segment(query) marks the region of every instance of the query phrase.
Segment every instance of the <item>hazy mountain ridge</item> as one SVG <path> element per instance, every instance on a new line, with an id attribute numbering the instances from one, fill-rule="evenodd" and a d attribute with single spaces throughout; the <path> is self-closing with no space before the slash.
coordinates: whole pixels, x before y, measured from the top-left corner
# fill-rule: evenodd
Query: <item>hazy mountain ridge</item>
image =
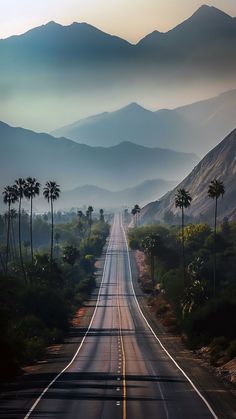
<path id="1" fill-rule="evenodd" d="M 199 97 L 199 88 L 195 87 L 200 85 L 203 91 L 219 92 L 225 85 L 225 89 L 231 88 L 235 81 L 236 63 L 235 49 L 236 45 L 236 20 L 217 9 L 205 6 L 201 8 L 190 18 L 168 32 L 149 35 L 135 46 L 118 37 L 107 34 L 92 26 L 84 23 L 77 23 L 67 26 L 62 26 L 53 22 L 18 36 L 14 36 L 0 41 L 0 97 L 4 105 L 7 101 L 8 106 L 3 106 L 1 119 L 43 130 L 65 124 L 70 119 L 66 103 L 70 103 L 70 118 L 76 118 L 76 108 L 87 115 L 98 112 L 102 109 L 109 109 L 112 105 L 133 101 L 139 102 L 143 99 L 147 103 L 154 103 L 154 96 L 160 104 L 174 97 L 178 105 L 184 93 L 187 103 L 193 97 Z M 48 120 L 48 112 L 51 108 L 55 111 Z M 19 95 L 24 106 L 19 105 Z"/>
<path id="2" fill-rule="evenodd" d="M 159 178 L 171 181 L 179 179 L 192 168 L 199 159 L 193 154 L 179 153 L 163 149 L 145 147 L 127 142 L 108 148 L 98 147 L 94 148 L 83 144 L 78 144 L 65 138 L 57 139 L 47 134 L 37 134 L 31 131 L 20 128 L 14 128 L 0 122 L 0 144 L 1 152 L 0 159 L 1 173 L 0 186 L 2 187 L 13 182 L 18 177 L 36 176 L 41 182 L 51 179 L 56 179 L 61 185 L 63 190 L 73 189 L 79 186 L 97 183 L 97 186 L 115 191 L 128 187 L 132 187 L 148 179 L 155 179 Z"/>
<path id="3" fill-rule="evenodd" d="M 61 194 L 60 204 L 63 208 L 80 207 L 85 204 L 91 203 L 98 208 L 99 207 L 104 207 L 107 209 L 113 209 L 120 208 L 125 205 L 130 206 L 138 202 L 140 205 L 144 205 L 151 200 L 154 196 L 159 197 L 168 190 L 172 189 L 176 184 L 178 182 L 165 181 L 161 179 L 154 180 L 148 180 L 140 184 L 133 187 L 114 192 L 106 189 L 100 188 L 94 185 L 85 185 L 70 191 L 66 191 Z"/>
<path id="4" fill-rule="evenodd" d="M 172 110 L 165 109 L 154 112 L 146 109 L 136 103 L 132 103 L 125 107 L 113 112 L 107 112 L 84 119 L 78 121 L 68 126 L 58 129 L 51 133 L 56 136 L 65 136 L 75 141 L 79 140 L 87 144 L 94 146 L 98 144 L 104 146 L 110 146 L 120 142 L 129 140 L 139 144 L 150 146 L 166 147 L 172 149 L 184 151 L 194 151 L 202 155 L 215 145 L 219 140 L 225 136 L 235 127 L 236 115 L 236 90 L 232 90 L 213 98 L 177 108 Z"/>
<path id="5" fill-rule="evenodd" d="M 162 220 L 166 211 L 171 211 L 175 214 L 179 213 L 179 209 L 176 209 L 174 201 L 177 188 L 184 188 L 189 191 L 193 199 L 192 203 L 186 214 L 191 215 L 198 219 L 213 220 L 214 208 L 214 203 L 212 199 L 208 198 L 207 193 L 210 182 L 215 178 L 222 180 L 224 183 L 226 191 L 224 197 L 219 200 L 218 210 L 220 219 L 226 217 L 236 220 L 236 185 L 235 181 L 236 169 L 236 128 L 225 139 L 206 155 L 187 177 L 172 191 L 168 193 L 158 201 L 150 203 L 142 209 L 142 222 L 148 222 L 158 220 Z"/>

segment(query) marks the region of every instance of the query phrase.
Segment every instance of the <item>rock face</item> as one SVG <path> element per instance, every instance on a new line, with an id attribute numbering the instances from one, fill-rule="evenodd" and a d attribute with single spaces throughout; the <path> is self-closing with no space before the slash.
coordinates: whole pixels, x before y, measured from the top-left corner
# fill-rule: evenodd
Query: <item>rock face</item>
<path id="1" fill-rule="evenodd" d="M 210 182 L 215 178 L 222 180 L 224 183 L 226 191 L 224 197 L 219 199 L 219 205 L 218 210 L 219 218 L 227 217 L 231 220 L 236 219 L 236 184 L 235 180 L 236 172 L 236 128 L 225 139 L 206 155 L 187 177 L 172 191 L 167 194 L 158 201 L 150 203 L 142 209 L 141 218 L 143 223 L 159 220 L 162 220 L 166 211 L 172 211 L 175 216 L 179 213 L 179 209 L 176 209 L 174 201 L 177 188 L 184 188 L 189 191 L 193 199 L 191 206 L 185 213 L 199 219 L 209 221 L 213 219 L 213 212 L 214 202 L 208 197 L 207 192 Z"/>

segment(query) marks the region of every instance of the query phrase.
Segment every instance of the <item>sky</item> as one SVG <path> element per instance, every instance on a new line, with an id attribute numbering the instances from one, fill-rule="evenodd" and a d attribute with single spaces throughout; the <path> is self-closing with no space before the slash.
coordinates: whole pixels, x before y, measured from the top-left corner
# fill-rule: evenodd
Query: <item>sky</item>
<path id="1" fill-rule="evenodd" d="M 190 16 L 199 7 L 203 4 L 207 4 L 218 8 L 233 16 L 236 16 L 236 0 L 206 0 L 205 2 L 200 0 L 0 0 L 0 38 L 5 38 L 14 34 L 20 34 L 34 27 L 39 26 L 53 20 L 64 25 L 68 25 L 75 21 L 78 22 L 86 22 L 91 24 L 106 32 L 117 35 L 134 43 L 153 30 L 166 31 L 172 28 Z"/>

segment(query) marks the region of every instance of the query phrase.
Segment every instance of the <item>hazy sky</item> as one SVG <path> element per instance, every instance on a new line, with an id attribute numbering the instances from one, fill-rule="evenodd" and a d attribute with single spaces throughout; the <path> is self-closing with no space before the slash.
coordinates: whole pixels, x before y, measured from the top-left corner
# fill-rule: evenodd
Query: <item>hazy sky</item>
<path id="1" fill-rule="evenodd" d="M 132 42 L 136 41 L 148 33 L 156 29 L 162 31 L 166 31 L 190 16 L 197 8 L 203 4 L 212 5 L 221 9 L 235 17 L 236 15 L 236 0 L 206 0 L 205 2 L 200 0 L 0 0 L 0 37 L 3 38 L 15 34 L 22 33 L 31 28 L 45 23 L 49 21 L 54 20 L 59 23 L 67 25 L 75 21 L 79 22 L 84 21 L 98 27 L 106 32 L 116 34 Z"/>

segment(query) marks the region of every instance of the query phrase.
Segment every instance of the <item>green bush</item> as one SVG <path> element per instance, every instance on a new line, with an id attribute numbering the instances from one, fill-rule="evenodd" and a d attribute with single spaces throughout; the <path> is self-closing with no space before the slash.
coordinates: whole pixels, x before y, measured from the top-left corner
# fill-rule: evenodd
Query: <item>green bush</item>
<path id="1" fill-rule="evenodd" d="M 24 354 L 23 358 L 24 362 L 29 362 L 34 361 L 40 359 L 44 357 L 46 352 L 46 346 L 45 342 L 42 338 L 35 336 L 25 341 L 25 347 Z"/>
<path id="2" fill-rule="evenodd" d="M 224 354 L 223 353 L 227 347 L 228 346 L 228 342 L 226 338 L 223 336 L 219 336 L 221 337 L 214 338 L 211 343 L 210 346 L 210 361 L 212 365 L 215 365 L 220 357 Z"/>
<path id="3" fill-rule="evenodd" d="M 236 299 L 223 297 L 210 301 L 203 306 L 199 308 L 192 314 L 188 317 L 184 325 L 190 342 L 194 346 L 209 344 L 214 338 L 224 336 L 227 340 L 231 340 L 235 338 L 236 322 Z"/>

